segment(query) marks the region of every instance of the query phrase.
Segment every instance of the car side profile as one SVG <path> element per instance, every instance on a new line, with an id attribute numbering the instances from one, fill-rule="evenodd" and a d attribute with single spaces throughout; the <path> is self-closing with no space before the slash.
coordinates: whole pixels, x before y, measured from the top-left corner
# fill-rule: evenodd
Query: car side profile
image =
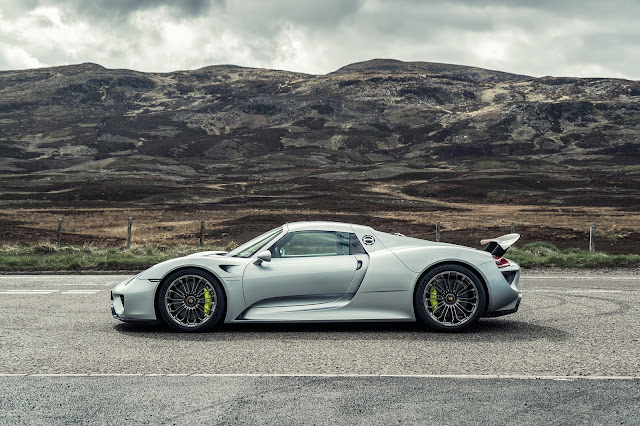
<path id="1" fill-rule="evenodd" d="M 162 321 L 175 331 L 192 332 L 209 330 L 221 323 L 337 322 L 418 321 L 437 331 L 461 331 L 473 325 L 482 317 L 493 317 L 517 312 L 521 298 L 518 288 L 520 266 L 502 257 L 507 249 L 519 239 L 518 233 L 483 241 L 487 249 L 482 250 L 451 244 L 435 242 L 381 232 L 367 226 L 335 222 L 297 222 L 282 225 L 263 234 L 229 252 L 203 252 L 162 262 L 121 283 L 112 290 L 112 313 L 115 318 L 128 322 Z"/>

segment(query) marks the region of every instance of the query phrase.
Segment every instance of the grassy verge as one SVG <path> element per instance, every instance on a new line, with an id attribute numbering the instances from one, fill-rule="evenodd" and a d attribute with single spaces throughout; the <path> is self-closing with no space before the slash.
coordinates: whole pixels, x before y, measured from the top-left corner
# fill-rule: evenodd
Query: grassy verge
<path id="1" fill-rule="evenodd" d="M 0 246 L 0 272 L 72 271 L 107 271 L 122 270 L 133 271 L 146 269 L 156 263 L 173 258 L 208 250 L 228 250 L 230 247 L 206 246 L 134 246 L 129 250 L 114 247 L 106 248 L 88 245 L 80 246 L 64 246 L 58 247 L 52 244 L 45 243 L 32 245 L 10 245 Z M 574 268 L 631 267 L 640 267 L 640 255 L 614 255 L 598 252 L 592 254 L 580 249 L 559 249 L 552 244 L 541 242 L 535 242 L 509 250 L 507 257 L 520 264 L 523 268 L 542 267 L 548 266 Z"/>
<path id="2" fill-rule="evenodd" d="M 587 251 L 574 248 L 564 249 L 560 249 L 552 244 L 543 242 L 533 242 L 525 245 L 519 248 L 513 248 L 509 250 L 506 256 L 519 264 L 524 268 L 552 266 L 556 267 L 577 268 L 629 267 L 640 267 L 640 255 L 616 255 L 599 252 L 591 253 Z"/>
<path id="3" fill-rule="evenodd" d="M 58 247 L 53 244 L 44 243 L 32 245 L 8 245 L 0 246 L 0 272 L 39 271 L 72 271 L 95 270 L 100 271 L 127 270 L 132 271 L 143 270 L 161 261 L 202 251 L 213 250 L 228 250 L 228 247 L 208 246 L 174 246 L 170 247 L 160 246 L 133 246 L 128 250 L 123 248 L 111 247 L 105 248 L 88 245 L 80 246 L 64 246 Z"/>

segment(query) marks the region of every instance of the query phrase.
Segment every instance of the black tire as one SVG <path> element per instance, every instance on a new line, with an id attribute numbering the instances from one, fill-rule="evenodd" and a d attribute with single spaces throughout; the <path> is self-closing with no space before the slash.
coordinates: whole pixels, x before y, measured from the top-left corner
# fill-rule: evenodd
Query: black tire
<path id="1" fill-rule="evenodd" d="M 485 289 L 481 280 L 475 272 L 469 268 L 458 264 L 443 264 L 433 269 L 422 277 L 416 287 L 414 294 L 414 308 L 418 320 L 432 330 L 440 332 L 457 332 L 465 330 L 475 324 L 485 311 L 487 298 Z"/>
<path id="2" fill-rule="evenodd" d="M 217 278 L 210 273 L 196 268 L 188 268 L 171 273 L 161 282 L 157 296 L 157 304 L 160 315 L 164 323 L 175 331 L 184 332 L 201 332 L 209 330 L 222 321 L 226 306 L 226 297 L 223 289 Z"/>

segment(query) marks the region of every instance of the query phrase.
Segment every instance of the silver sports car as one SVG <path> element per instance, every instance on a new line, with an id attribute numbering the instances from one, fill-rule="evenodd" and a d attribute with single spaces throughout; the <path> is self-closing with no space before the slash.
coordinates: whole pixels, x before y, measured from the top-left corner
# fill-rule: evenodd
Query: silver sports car
<path id="1" fill-rule="evenodd" d="M 493 317 L 517 312 L 521 298 L 517 287 L 520 274 L 519 265 L 502 257 L 508 248 L 519 239 L 518 233 L 481 241 L 487 246 L 484 251 L 456 245 L 429 241 L 381 232 L 366 226 L 333 222 L 297 222 L 286 224 L 263 234 L 229 252 L 203 252 L 162 262 L 116 286 L 111 293 L 113 317 L 123 321 L 140 322 L 161 320 L 175 330 L 189 332 L 208 330 L 220 323 L 366 321 L 418 321 L 437 331 L 460 331 L 472 325 L 481 317 Z"/>

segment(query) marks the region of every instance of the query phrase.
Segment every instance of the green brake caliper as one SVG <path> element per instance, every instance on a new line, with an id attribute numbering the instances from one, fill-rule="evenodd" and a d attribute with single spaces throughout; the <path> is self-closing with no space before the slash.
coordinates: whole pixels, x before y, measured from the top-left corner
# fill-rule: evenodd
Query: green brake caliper
<path id="1" fill-rule="evenodd" d="M 212 301 L 210 292 L 205 286 L 204 291 L 204 295 L 205 299 L 204 310 L 205 315 L 209 314 L 211 310 L 211 303 Z"/>
<path id="2" fill-rule="evenodd" d="M 430 306 L 432 307 L 434 312 L 438 309 L 437 295 L 437 291 L 435 287 L 431 287 L 429 294 L 430 294 L 429 301 Z"/>

